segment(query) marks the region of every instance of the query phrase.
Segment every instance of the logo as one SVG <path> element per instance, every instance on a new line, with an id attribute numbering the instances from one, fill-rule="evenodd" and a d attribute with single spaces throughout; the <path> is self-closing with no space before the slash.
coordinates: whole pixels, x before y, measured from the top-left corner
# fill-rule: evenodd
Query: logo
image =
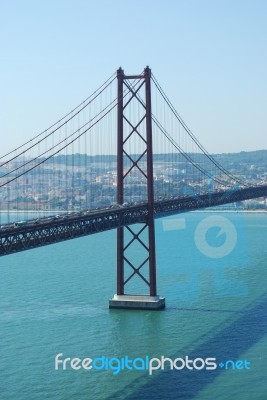
<path id="1" fill-rule="evenodd" d="M 94 370 L 98 371 L 105 370 L 111 370 L 114 376 L 125 370 L 131 370 L 148 371 L 149 375 L 153 375 L 154 371 L 162 370 L 162 371 L 166 369 L 180 371 L 185 369 L 199 371 L 204 370 L 209 371 L 213 371 L 219 368 L 228 370 L 250 370 L 250 362 L 246 360 L 229 360 L 217 363 L 216 357 L 200 358 L 202 357 L 190 358 L 187 354 L 184 358 L 178 357 L 174 359 L 163 356 L 156 358 L 150 358 L 149 356 L 133 358 L 132 359 L 126 355 L 120 358 L 114 357 L 109 358 L 104 356 L 98 357 L 93 359 L 88 357 L 83 359 L 66 357 L 68 358 L 63 358 L 63 353 L 58 353 L 55 358 L 55 370 L 84 370 L 89 371 Z"/>
<path id="2" fill-rule="evenodd" d="M 188 213 L 183 216 L 166 218 L 162 222 L 163 232 L 160 243 L 163 249 L 158 259 L 158 265 L 164 265 L 163 272 L 168 292 L 168 297 L 180 302 L 198 302 L 205 294 L 216 297 L 245 297 L 248 293 L 247 285 L 236 271 L 245 267 L 248 261 L 248 248 L 246 243 L 244 219 L 242 213 L 228 213 L 224 215 L 215 213 L 212 215 L 199 212 L 197 213 Z M 163 257 L 166 253 L 166 249 L 170 249 L 167 259 Z M 205 276 L 209 276 L 209 281 L 205 280 Z"/>
<path id="3" fill-rule="evenodd" d="M 218 216 L 210 216 L 202 220 L 197 226 L 194 237 L 195 243 L 198 249 L 201 253 L 207 257 L 212 258 L 222 258 L 227 256 L 233 251 L 236 246 L 237 242 L 237 232 L 232 222 L 228 219 L 224 217 L 216 215 Z M 216 238 L 225 237 L 224 242 L 218 246 L 214 246 L 208 243 L 207 238 L 207 234 L 209 230 L 213 230 L 217 228 Z"/>

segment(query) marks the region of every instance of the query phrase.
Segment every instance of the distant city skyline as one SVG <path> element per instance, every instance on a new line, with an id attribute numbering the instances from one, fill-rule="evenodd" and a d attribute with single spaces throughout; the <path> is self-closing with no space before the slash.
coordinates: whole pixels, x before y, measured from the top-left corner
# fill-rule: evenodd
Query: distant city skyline
<path id="1" fill-rule="evenodd" d="M 210 0 L 166 0 L 144 1 L 138 0 L 134 2 L 120 0 L 108 1 L 63 0 L 40 2 L 29 0 L 23 1 L 15 0 L 11 2 L 2 2 L 0 7 L 1 61 L 0 107 L 1 155 L 21 144 L 46 128 L 69 111 L 89 95 L 120 66 L 128 73 L 139 73 L 148 64 L 179 113 L 193 132 L 210 153 L 223 153 L 266 149 L 267 119 L 266 109 L 267 99 L 267 2 L 263 0 L 214 1 Z"/>

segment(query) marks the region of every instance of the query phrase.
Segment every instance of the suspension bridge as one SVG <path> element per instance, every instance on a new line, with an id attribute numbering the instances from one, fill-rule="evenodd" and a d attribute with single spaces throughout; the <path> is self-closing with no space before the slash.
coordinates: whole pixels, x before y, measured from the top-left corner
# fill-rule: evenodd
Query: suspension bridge
<path id="1" fill-rule="evenodd" d="M 250 182 L 243 176 L 227 170 L 205 148 L 187 126 L 150 70 L 148 66 L 139 75 L 126 75 L 121 68 L 108 79 L 90 96 L 55 123 L 29 140 L 0 157 L 0 255 L 2 256 L 113 229 L 117 229 L 117 292 L 110 301 L 110 308 L 135 308 L 158 309 L 165 307 L 165 299 L 157 294 L 156 276 L 155 219 L 179 213 L 267 196 L 267 184 L 263 182 Z M 140 293 L 132 283 L 137 278 L 147 289 Z M 140 248 L 141 260 L 136 258 L 136 245 Z"/>

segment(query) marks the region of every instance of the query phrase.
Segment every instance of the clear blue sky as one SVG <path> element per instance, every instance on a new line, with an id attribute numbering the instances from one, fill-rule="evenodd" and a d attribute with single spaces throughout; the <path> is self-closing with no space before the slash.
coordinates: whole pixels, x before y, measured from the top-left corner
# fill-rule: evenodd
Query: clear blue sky
<path id="1" fill-rule="evenodd" d="M 14 147 L 44 129 L 85 98 L 121 65 L 127 73 L 139 73 L 147 64 L 151 67 L 154 74 L 187 124 L 202 143 L 211 152 L 232 152 L 246 150 L 267 149 L 267 0 L 261 0 L 65 0 L 0 0 L 0 104 L 1 154 Z"/>

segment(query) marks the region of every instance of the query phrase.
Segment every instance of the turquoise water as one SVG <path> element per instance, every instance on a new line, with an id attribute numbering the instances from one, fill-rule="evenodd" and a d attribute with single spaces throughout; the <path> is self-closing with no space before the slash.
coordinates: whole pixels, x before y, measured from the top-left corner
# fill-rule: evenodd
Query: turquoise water
<path id="1" fill-rule="evenodd" d="M 108 300 L 115 292 L 116 275 L 115 230 L 0 258 L 0 400 L 73 399 L 85 400 L 136 399 L 186 399 L 209 400 L 244 399 L 265 400 L 267 396 L 267 368 L 265 364 L 267 345 L 267 214 L 220 214 L 219 223 L 223 223 L 226 231 L 220 233 L 215 221 L 206 234 L 207 250 L 198 240 L 199 227 L 208 226 L 210 213 L 191 213 L 156 221 L 157 247 L 158 293 L 166 297 L 166 310 L 157 312 L 142 311 L 108 310 Z M 219 361 L 246 359 L 250 364 L 251 370 L 226 370 L 218 367 L 215 371 L 179 371 L 175 370 L 155 371 L 151 377 L 147 371 L 124 370 L 115 376 L 112 370 L 54 370 L 55 355 L 62 352 L 64 357 L 93 358 L 102 356 L 111 357 L 171 357 L 214 357 Z M 222 249 L 227 239 L 230 234 L 229 253 L 219 258 L 211 258 L 207 252 L 215 247 Z M 137 247 L 134 251 L 137 259 L 141 250 Z"/>

